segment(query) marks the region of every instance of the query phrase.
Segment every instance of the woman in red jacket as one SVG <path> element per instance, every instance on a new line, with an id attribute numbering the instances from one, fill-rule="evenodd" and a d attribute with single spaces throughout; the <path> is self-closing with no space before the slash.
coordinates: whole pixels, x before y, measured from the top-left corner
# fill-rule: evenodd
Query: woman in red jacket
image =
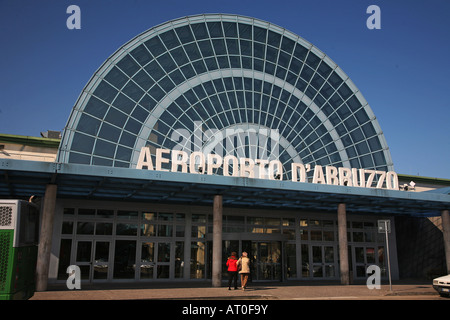
<path id="1" fill-rule="evenodd" d="M 237 254 L 236 252 L 232 252 L 226 263 L 226 265 L 228 268 L 228 290 L 231 290 L 231 285 L 233 279 L 234 281 L 234 288 L 236 291 L 237 287 L 237 277 L 238 273 L 237 262 Z"/>

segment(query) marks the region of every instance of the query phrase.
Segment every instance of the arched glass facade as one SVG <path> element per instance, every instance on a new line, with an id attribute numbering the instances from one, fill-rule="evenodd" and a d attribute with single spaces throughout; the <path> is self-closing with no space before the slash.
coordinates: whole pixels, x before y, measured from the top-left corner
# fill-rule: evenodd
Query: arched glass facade
<path id="1" fill-rule="evenodd" d="M 384 170 L 392 170 L 392 163 L 388 147 L 378 123 L 370 107 L 351 80 L 330 58 L 304 39 L 280 27 L 257 19 L 233 15 L 212 14 L 186 17 L 168 22 L 148 30 L 125 44 L 107 60 L 93 76 L 82 92 L 72 111 L 63 135 L 58 157 L 58 162 L 135 168 L 142 146 L 171 149 L 177 146 L 183 138 L 178 132 L 188 132 L 190 137 L 183 137 L 191 146 L 191 150 L 201 150 L 206 146 L 225 149 L 225 140 L 219 141 L 206 133 L 222 132 L 232 129 L 276 131 L 279 135 L 279 150 L 277 155 L 288 175 L 291 162 Z M 272 147 L 244 136 L 232 153 L 257 158 Z M 249 150 L 258 150 L 252 156 Z"/>

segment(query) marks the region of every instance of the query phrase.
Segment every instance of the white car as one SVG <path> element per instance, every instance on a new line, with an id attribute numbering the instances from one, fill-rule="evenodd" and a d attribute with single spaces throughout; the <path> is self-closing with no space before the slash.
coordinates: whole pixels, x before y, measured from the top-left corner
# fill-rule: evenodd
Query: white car
<path id="1" fill-rule="evenodd" d="M 433 288 L 442 296 L 446 296 L 450 297 L 450 274 L 448 275 L 433 279 Z"/>

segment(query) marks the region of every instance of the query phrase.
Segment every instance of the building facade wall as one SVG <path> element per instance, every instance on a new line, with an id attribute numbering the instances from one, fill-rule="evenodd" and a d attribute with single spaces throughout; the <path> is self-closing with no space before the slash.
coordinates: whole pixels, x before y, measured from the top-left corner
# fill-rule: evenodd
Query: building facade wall
<path id="1" fill-rule="evenodd" d="M 0 151 L 0 158 L 24 160 L 32 161 L 55 162 L 56 158 L 57 149 L 53 148 L 44 147 L 36 146 L 29 146 L 21 144 L 7 143 L 0 143 L 4 147 Z"/>
<path id="2" fill-rule="evenodd" d="M 80 266 L 84 282 L 156 281 L 190 281 L 211 279 L 212 243 L 212 208 L 200 206 L 178 206 L 165 204 L 115 203 L 96 201 L 58 200 L 55 218 L 51 267 L 49 281 L 55 283 L 67 280 L 66 268 L 73 264 Z M 233 251 L 240 252 L 247 251 L 252 259 L 252 281 L 322 280 L 339 279 L 339 266 L 337 228 L 337 215 L 315 212 L 278 211 L 234 208 L 224 208 L 223 229 L 223 272 L 225 268 L 226 257 Z M 366 215 L 347 215 L 351 273 L 354 281 L 367 279 L 366 269 L 368 265 L 375 264 L 381 267 L 382 277 L 387 277 L 387 269 L 385 235 L 377 233 L 377 217 Z M 389 235 L 392 278 L 399 278 L 396 255 L 395 231 Z"/>
<path id="3" fill-rule="evenodd" d="M 56 160 L 59 144 L 59 139 L 54 139 L 34 137 L 5 134 L 0 134 L 0 158 L 9 159 L 13 159 L 33 161 L 53 162 Z"/>
<path id="4" fill-rule="evenodd" d="M 418 279 L 425 279 L 429 280 L 442 275 L 446 273 L 446 269 L 444 245 L 442 226 L 442 217 L 423 218 L 407 217 L 396 217 L 395 220 L 397 228 L 397 232 L 398 260 L 400 273 L 399 276 L 403 279 L 413 278 Z"/>
<path id="5" fill-rule="evenodd" d="M 441 188 L 450 187 L 450 179 L 443 179 L 427 177 L 407 175 L 399 174 L 399 185 L 401 190 L 405 190 L 405 186 L 407 187 L 407 191 L 421 192 L 428 191 Z"/>

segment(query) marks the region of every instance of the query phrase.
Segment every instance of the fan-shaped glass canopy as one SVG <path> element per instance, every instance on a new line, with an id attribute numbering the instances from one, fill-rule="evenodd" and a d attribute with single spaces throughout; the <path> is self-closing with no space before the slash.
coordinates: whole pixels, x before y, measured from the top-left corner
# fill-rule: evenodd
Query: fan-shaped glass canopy
<path id="1" fill-rule="evenodd" d="M 328 165 L 389 171 L 393 169 L 389 150 L 379 125 L 370 107 L 357 88 L 345 73 L 326 55 L 304 39 L 278 26 L 257 19 L 233 15 L 212 14 L 186 17 L 159 25 L 137 36 L 123 46 L 107 59 L 86 85 L 73 109 L 64 132 L 58 158 L 59 162 L 135 168 L 142 147 L 173 149 L 181 145 L 189 151 L 206 150 L 255 158 L 260 158 L 270 153 L 276 144 L 261 133 L 278 133 L 276 158 L 283 164 L 287 175 L 293 162 L 315 165 Z M 231 131 L 244 133 L 233 137 L 231 148 L 225 135 L 214 135 Z M 260 134 L 253 139 L 253 132 Z"/>

